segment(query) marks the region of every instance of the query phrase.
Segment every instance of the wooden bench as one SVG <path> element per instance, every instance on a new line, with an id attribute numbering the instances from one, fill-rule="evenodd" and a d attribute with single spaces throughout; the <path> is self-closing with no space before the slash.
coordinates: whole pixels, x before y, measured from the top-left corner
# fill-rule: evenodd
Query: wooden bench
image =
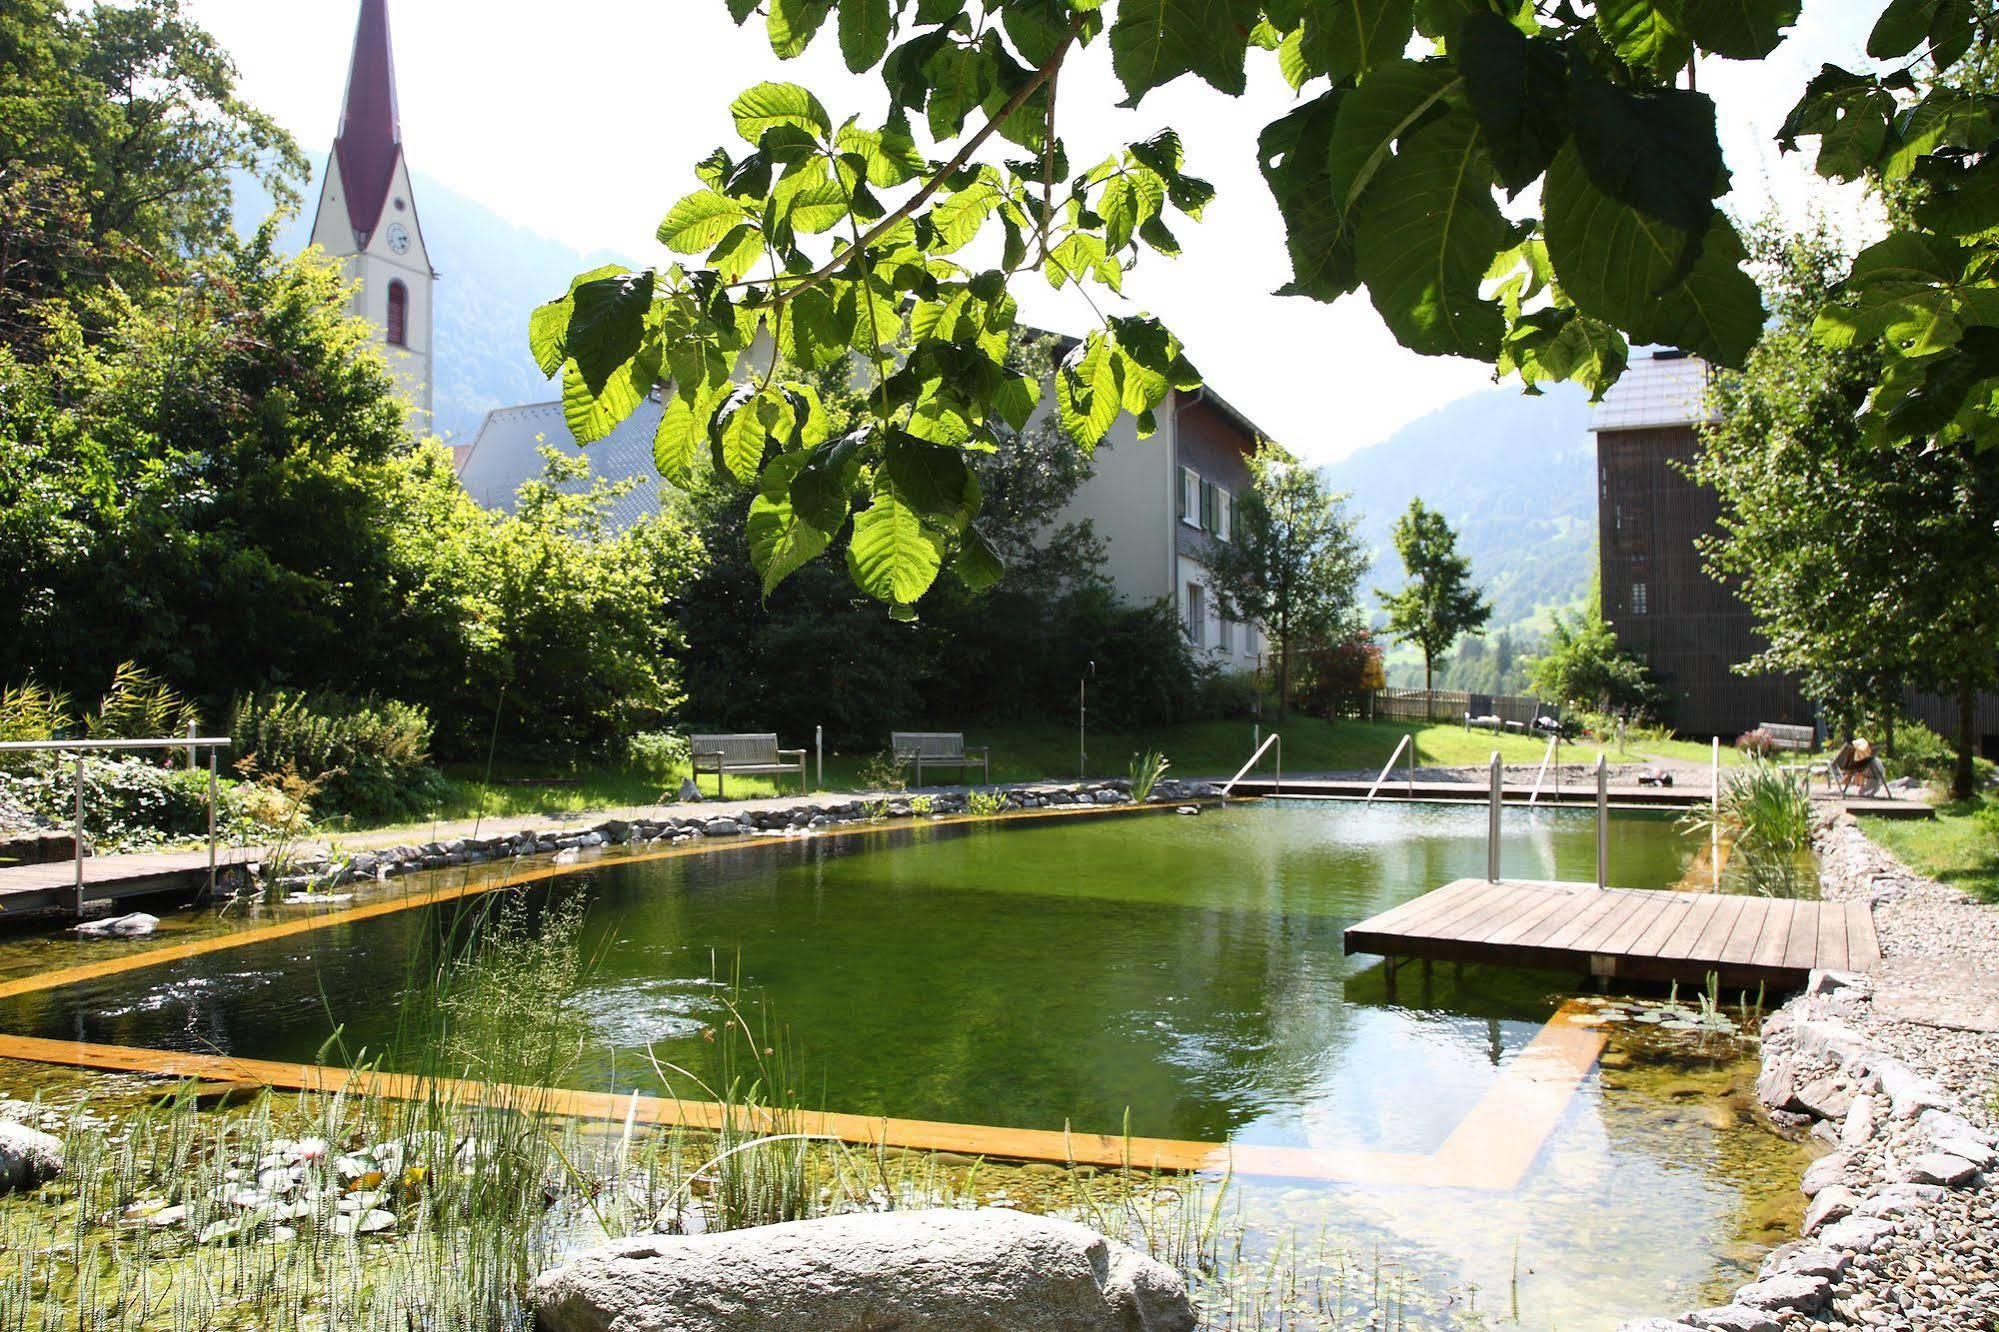
<path id="1" fill-rule="evenodd" d="M 1795 725 L 1763 722 L 1756 728 L 1770 737 L 1772 749 L 1783 751 L 1810 753 L 1816 746 L 1815 728 L 1808 725 Z"/>
<path id="2" fill-rule="evenodd" d="M 916 785 L 921 786 L 924 766 L 954 768 L 962 771 L 972 766 L 980 766 L 982 773 L 982 781 L 990 783 L 989 746 L 967 747 L 963 733 L 929 732 L 892 732 L 892 749 L 899 764 L 914 764 Z"/>
<path id="3" fill-rule="evenodd" d="M 1464 717 L 1465 729 L 1469 731 L 1476 727 L 1500 732 L 1506 729 L 1506 723 L 1498 713 L 1492 696 L 1473 694 L 1468 696 Z"/>
<path id="4" fill-rule="evenodd" d="M 795 772 L 799 778 L 801 795 L 807 790 L 805 749 L 780 749 L 775 733 L 725 733 L 689 735 L 691 769 L 695 781 L 703 772 L 713 772 L 717 777 L 717 799 L 724 795 L 726 774 L 783 774 Z"/>

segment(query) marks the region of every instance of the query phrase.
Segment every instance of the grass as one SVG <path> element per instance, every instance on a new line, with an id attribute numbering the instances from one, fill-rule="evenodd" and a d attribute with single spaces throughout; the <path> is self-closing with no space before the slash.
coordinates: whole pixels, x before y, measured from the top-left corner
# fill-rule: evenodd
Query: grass
<path id="1" fill-rule="evenodd" d="M 548 765 L 496 764 L 491 784 L 484 782 L 482 764 L 447 765 L 446 776 L 451 795 L 429 820 L 393 825 L 356 825 L 346 831 L 402 831 L 421 836 L 430 824 L 481 818 L 505 825 L 509 820 L 651 805 L 679 788 L 679 775 L 668 781 L 615 767 L 582 765 L 551 771 Z M 1293 716 L 1281 724 L 1284 770 L 1289 773 L 1379 770 L 1405 733 L 1417 735 L 1417 766 L 1463 766 L 1484 764 L 1496 748 L 1510 766 L 1539 763 L 1546 742 L 1523 735 L 1465 731 L 1461 725 L 1323 719 Z M 1255 731 L 1248 721 L 1207 721 L 1126 731 L 1091 730 L 1088 736 L 1089 778 L 1129 777 L 1134 759 L 1152 752 L 1166 757 L 1175 776 L 1224 777 L 1233 774 L 1254 750 Z M 1072 725 L 1039 724 L 969 728 L 968 742 L 992 746 L 994 783 L 1076 778 L 1078 765 L 1077 732 Z M 827 751 L 824 790 L 860 789 L 863 771 L 880 760 L 880 751 Z M 797 790 L 794 782 L 760 777 L 730 777 L 726 788 L 731 798 L 761 798 Z M 1635 761 L 1668 748 L 1704 759 L 1705 748 L 1676 741 L 1663 746 L 1635 741 L 1631 754 L 1610 753 L 1613 761 Z M 1563 747 L 1563 762 L 1592 762 L 1598 746 L 1586 741 Z M 1258 771 L 1268 773 L 1275 755 L 1267 754 Z M 713 778 L 703 778 L 703 791 L 713 798 Z"/>
<path id="2" fill-rule="evenodd" d="M 1963 889 L 1988 902 L 1999 903 L 1999 832 L 1989 820 L 1999 820 L 1999 797 L 1983 793 L 1971 799 L 1938 805 L 1934 820 L 1860 819 L 1866 833 L 1922 874 Z"/>

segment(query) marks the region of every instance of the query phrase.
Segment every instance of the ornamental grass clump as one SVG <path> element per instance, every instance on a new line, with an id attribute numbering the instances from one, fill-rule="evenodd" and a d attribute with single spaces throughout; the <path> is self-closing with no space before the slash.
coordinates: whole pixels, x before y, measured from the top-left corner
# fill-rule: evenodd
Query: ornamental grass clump
<path id="1" fill-rule="evenodd" d="M 1766 896 L 1798 896 L 1812 885 L 1813 876 L 1802 872 L 1802 863 L 1809 858 L 1813 815 L 1810 798 L 1803 783 L 1774 763 L 1753 759 L 1739 771 L 1724 778 L 1723 785 L 1707 806 L 1695 808 L 1682 822 L 1683 829 L 1702 836 L 1718 835 L 1741 866 L 1741 872 L 1753 891 Z"/>

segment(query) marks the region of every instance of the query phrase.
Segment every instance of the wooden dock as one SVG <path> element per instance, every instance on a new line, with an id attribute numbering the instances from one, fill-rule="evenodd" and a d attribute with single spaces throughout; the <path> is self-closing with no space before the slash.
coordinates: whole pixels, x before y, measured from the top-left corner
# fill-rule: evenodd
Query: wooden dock
<path id="1" fill-rule="evenodd" d="M 1659 890 L 1599 889 L 1593 884 L 1464 878 L 1346 929 L 1345 952 L 1383 955 L 1392 968 L 1408 960 L 1487 963 L 1588 974 L 1595 978 L 1702 985 L 1712 973 L 1724 989 L 1764 986 L 1779 990 L 1801 987 L 1813 969 L 1871 971 L 1880 961 L 1879 947 L 1868 905 Z"/>
<path id="2" fill-rule="evenodd" d="M 83 858 L 84 904 L 103 903 L 173 892 L 192 894 L 207 886 L 210 853 L 204 850 L 168 853 L 127 853 Z M 0 867 L 0 919 L 42 911 L 74 909 L 75 901 L 76 860 L 66 860 Z M 216 857 L 217 872 L 250 854 L 238 848 L 221 848 Z"/>

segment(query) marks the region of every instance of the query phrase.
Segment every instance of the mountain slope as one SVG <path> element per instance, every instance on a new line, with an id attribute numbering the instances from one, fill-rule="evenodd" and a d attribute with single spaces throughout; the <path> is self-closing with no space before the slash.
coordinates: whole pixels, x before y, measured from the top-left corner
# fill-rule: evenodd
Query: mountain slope
<path id="1" fill-rule="evenodd" d="M 1547 608 L 1567 605 L 1585 594 L 1594 560 L 1596 528 L 1593 441 L 1587 430 L 1591 410 L 1583 391 L 1562 384 L 1535 398 L 1511 388 L 1494 388 L 1451 403 L 1407 425 L 1388 439 L 1322 469 L 1330 485 L 1349 493 L 1376 562 L 1365 588 L 1394 589 L 1405 580 L 1391 537 L 1393 523 L 1415 496 L 1446 515 L 1495 607 L 1489 631 L 1536 622 Z"/>
<path id="2" fill-rule="evenodd" d="M 468 442 L 490 408 L 558 398 L 557 386 L 542 377 L 526 346 L 527 319 L 534 306 L 563 292 L 574 275 L 604 261 L 507 222 L 487 207 L 419 172 L 412 175 L 426 243 L 438 269 L 434 339 L 434 429 L 460 443 Z M 280 230 L 280 249 L 291 254 L 306 248 L 325 155 L 312 155 L 313 180 L 304 188 L 305 207 Z M 238 230 L 251 231 L 268 215 L 272 201 L 249 177 L 239 175 L 234 186 Z"/>

